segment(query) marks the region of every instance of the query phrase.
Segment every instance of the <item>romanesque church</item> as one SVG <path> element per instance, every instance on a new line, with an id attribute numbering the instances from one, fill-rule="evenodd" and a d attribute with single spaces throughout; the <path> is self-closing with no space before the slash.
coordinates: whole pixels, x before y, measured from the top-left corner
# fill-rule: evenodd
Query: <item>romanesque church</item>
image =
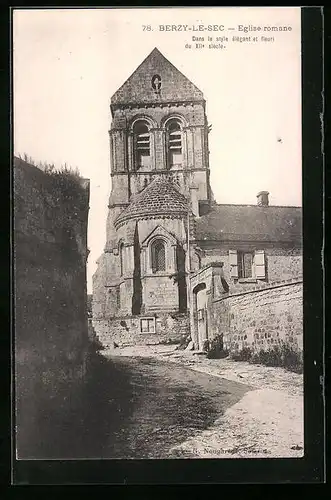
<path id="1" fill-rule="evenodd" d="M 254 344 L 260 337 L 256 321 L 249 315 L 244 335 L 233 333 L 239 329 L 234 305 L 251 291 L 251 301 L 259 301 L 262 293 L 285 293 L 284 303 L 293 299 L 300 318 L 300 308 L 302 275 L 301 224 L 301 207 L 269 206 L 268 191 L 257 193 L 257 205 L 228 205 L 215 203 L 210 183 L 209 149 L 208 142 L 209 128 L 205 98 L 201 91 L 178 70 L 155 48 L 111 98 L 111 121 L 110 136 L 111 160 L 111 191 L 109 201 L 105 248 L 97 263 L 98 267 L 93 279 L 93 326 L 102 343 L 155 343 L 178 339 L 191 334 L 196 349 L 204 349 L 205 342 L 221 334 L 231 343 Z M 291 336 L 300 336 L 300 328 L 295 327 Z M 270 341 L 266 335 L 262 342 Z"/>

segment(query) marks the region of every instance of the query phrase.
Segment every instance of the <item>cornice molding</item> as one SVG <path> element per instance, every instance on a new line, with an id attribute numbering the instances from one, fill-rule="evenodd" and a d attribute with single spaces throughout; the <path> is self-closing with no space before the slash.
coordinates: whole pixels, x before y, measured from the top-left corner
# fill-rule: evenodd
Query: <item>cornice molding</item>
<path id="1" fill-rule="evenodd" d="M 209 169 L 206 167 L 188 167 L 184 169 L 179 169 L 173 170 L 165 169 L 145 171 L 137 170 L 138 171 L 132 170 L 128 171 L 112 172 L 109 176 L 113 177 L 117 175 L 121 176 L 122 175 L 127 175 L 131 174 L 138 175 L 153 175 L 166 174 L 164 173 L 170 174 L 187 173 L 188 171 L 195 172 L 205 172 Z"/>
<path id="2" fill-rule="evenodd" d="M 151 215 L 153 214 L 143 214 L 131 215 L 131 214 L 125 217 L 121 218 L 121 220 L 117 222 L 117 221 L 114 222 L 114 226 L 116 230 L 123 226 L 124 225 L 130 220 L 144 220 L 167 219 L 183 219 L 187 216 L 187 212 L 167 212 L 164 213 Z"/>
<path id="3" fill-rule="evenodd" d="M 191 99 L 193 100 L 177 101 L 151 102 L 128 102 L 122 103 L 110 104 L 110 108 L 114 111 L 118 109 L 136 109 L 157 108 L 155 107 L 161 108 L 176 107 L 185 106 L 183 107 L 191 106 L 200 105 L 204 106 L 206 101 L 199 99 Z"/>

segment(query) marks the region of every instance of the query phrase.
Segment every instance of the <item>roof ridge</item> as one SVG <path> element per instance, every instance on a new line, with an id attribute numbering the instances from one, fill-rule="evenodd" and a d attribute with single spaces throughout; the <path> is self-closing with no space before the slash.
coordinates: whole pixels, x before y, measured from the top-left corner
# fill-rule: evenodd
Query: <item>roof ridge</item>
<path id="1" fill-rule="evenodd" d="M 302 209 L 302 206 L 296 205 L 276 205 L 260 206 L 256 204 L 246 204 L 228 203 L 216 203 L 216 204 L 212 206 L 212 208 L 216 206 L 218 207 L 221 206 L 225 206 L 244 207 L 255 207 L 259 209 L 268 208 L 298 208 Z"/>

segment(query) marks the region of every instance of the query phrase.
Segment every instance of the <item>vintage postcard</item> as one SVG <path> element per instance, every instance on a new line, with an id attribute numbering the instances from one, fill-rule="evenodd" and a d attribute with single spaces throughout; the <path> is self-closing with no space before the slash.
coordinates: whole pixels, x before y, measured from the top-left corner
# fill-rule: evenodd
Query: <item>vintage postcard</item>
<path id="1" fill-rule="evenodd" d="M 14 229 L 15 279 L 15 460 L 142 459 L 232 459 L 305 458 L 304 385 L 302 102 L 301 11 L 300 7 L 81 9 L 14 9 L 13 14 Z"/>

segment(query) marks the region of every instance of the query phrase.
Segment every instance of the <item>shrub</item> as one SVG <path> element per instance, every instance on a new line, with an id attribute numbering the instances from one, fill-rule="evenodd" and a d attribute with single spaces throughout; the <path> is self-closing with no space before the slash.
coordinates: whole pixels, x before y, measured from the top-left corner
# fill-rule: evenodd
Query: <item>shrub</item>
<path id="1" fill-rule="evenodd" d="M 274 346 L 266 351 L 265 350 L 264 359 L 264 364 L 267 366 L 282 366 L 282 358 L 281 351 L 279 347 L 280 346 Z"/>
<path id="2" fill-rule="evenodd" d="M 40 169 L 50 178 L 54 195 L 54 199 L 58 198 L 58 202 L 60 205 L 67 204 L 69 211 L 75 213 L 75 211 L 80 210 L 85 211 L 87 204 L 87 192 L 82 183 L 83 179 L 77 167 L 73 168 L 66 163 L 57 168 L 54 164 L 47 162 L 36 161 L 25 153 L 23 156 L 18 153 L 18 157 L 25 162 Z"/>
<path id="3" fill-rule="evenodd" d="M 248 361 L 250 360 L 252 356 L 252 352 L 250 348 L 248 347 L 244 347 L 243 349 L 235 351 L 231 356 L 233 360 L 238 361 Z"/>
<path id="4" fill-rule="evenodd" d="M 249 361 L 250 363 L 255 364 L 259 364 L 261 363 L 259 353 L 257 352 L 253 352 L 251 357 Z"/>
<path id="5" fill-rule="evenodd" d="M 54 196 L 57 196 L 62 204 L 66 204 L 73 210 L 85 210 L 86 206 L 86 192 L 81 183 L 82 179 L 77 169 L 69 168 L 66 166 L 54 171 L 51 167 L 48 171 L 46 168 L 45 173 L 51 178 L 54 194 Z"/>
<path id="6" fill-rule="evenodd" d="M 267 349 L 262 349 L 258 351 L 254 351 L 247 347 L 236 351 L 231 354 L 232 359 L 236 361 L 247 361 L 251 363 L 275 367 L 282 367 L 290 371 L 297 373 L 302 373 L 303 367 L 301 356 L 290 344 L 283 343 L 279 346 L 277 345 Z"/>
<path id="7" fill-rule="evenodd" d="M 227 357 L 229 354 L 227 350 L 224 350 L 223 345 L 223 339 L 222 335 L 217 335 L 214 339 L 210 341 L 207 356 L 208 359 L 221 359 Z"/>
<path id="8" fill-rule="evenodd" d="M 229 354 L 228 350 L 224 349 L 214 352 L 208 352 L 207 357 L 207 358 L 212 359 L 221 359 L 225 358 L 229 356 Z"/>
<path id="9" fill-rule="evenodd" d="M 282 355 L 282 360 L 284 368 L 297 373 L 302 373 L 303 371 L 303 365 L 301 357 L 301 355 L 290 346 L 287 344 L 283 344 L 281 349 Z"/>
<path id="10" fill-rule="evenodd" d="M 283 342 L 280 346 L 274 346 L 265 351 L 263 350 L 257 353 L 260 359 L 261 364 L 263 364 L 267 366 L 282 367 L 290 371 L 301 373 L 303 368 L 300 354 L 290 345 Z"/>

